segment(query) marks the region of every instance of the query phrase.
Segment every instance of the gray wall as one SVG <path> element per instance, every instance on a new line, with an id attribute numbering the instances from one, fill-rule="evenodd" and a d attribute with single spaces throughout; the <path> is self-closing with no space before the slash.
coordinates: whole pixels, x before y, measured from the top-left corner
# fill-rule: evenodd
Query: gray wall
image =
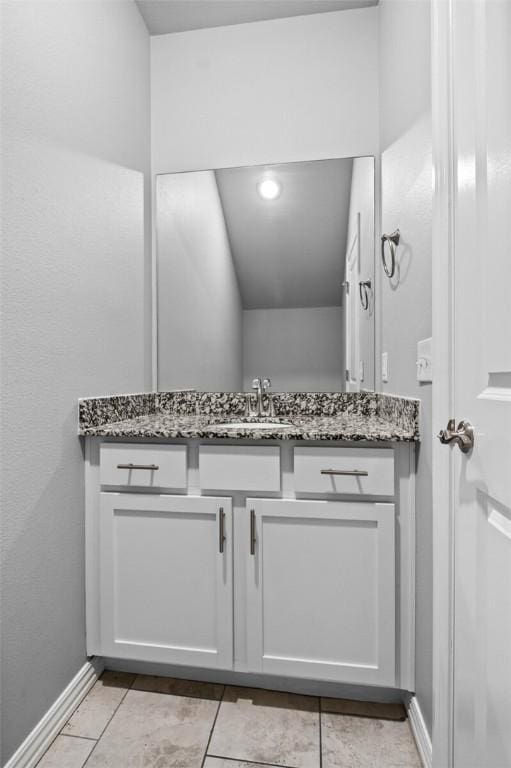
<path id="1" fill-rule="evenodd" d="M 342 361 L 342 307 L 319 307 L 315 308 L 300 308 L 245 310 L 243 314 L 243 381 L 245 390 L 250 390 L 253 378 L 259 376 L 270 376 L 274 391 L 340 391 L 344 389 Z"/>
<path id="2" fill-rule="evenodd" d="M 1 273 L 2 305 L 2 393 L 1 423 L 2 475 L 1 479 L 2 619 L 1 629 L 2 763 L 6 761 L 85 662 L 84 589 L 84 496 L 82 447 L 77 437 L 77 397 L 139 390 L 144 388 L 144 228 L 144 201 L 149 164 L 149 38 L 136 6 L 130 2 L 16 2 L 2 2 L 2 113 L 3 235 Z"/>
<path id="3" fill-rule="evenodd" d="M 432 504 L 431 459 L 432 450 L 431 385 L 416 382 L 416 343 L 431 335 L 431 231 L 432 181 L 430 91 L 430 0 L 381 0 L 379 7 L 380 27 L 380 111 L 382 232 L 390 232 L 399 226 L 402 239 L 398 252 L 398 277 L 392 282 L 382 275 L 381 318 L 381 349 L 389 354 L 389 380 L 382 390 L 421 398 L 422 404 L 422 433 L 417 464 L 416 512 L 417 521 L 416 600 L 417 621 L 416 632 L 416 682 L 417 698 L 430 731 L 432 720 Z"/>
<path id="4" fill-rule="evenodd" d="M 214 171 L 162 175 L 157 177 L 156 207 L 157 211 L 158 308 L 158 388 L 162 390 L 182 388 L 216 391 L 240 391 L 242 379 L 242 310 L 239 290 Z"/>
<path id="5" fill-rule="evenodd" d="M 151 39 L 152 121 L 152 166 L 155 173 L 326 158 L 376 154 L 378 147 L 377 59 L 378 55 L 377 22 L 378 8 L 372 8 L 320 14 L 157 36 Z"/>

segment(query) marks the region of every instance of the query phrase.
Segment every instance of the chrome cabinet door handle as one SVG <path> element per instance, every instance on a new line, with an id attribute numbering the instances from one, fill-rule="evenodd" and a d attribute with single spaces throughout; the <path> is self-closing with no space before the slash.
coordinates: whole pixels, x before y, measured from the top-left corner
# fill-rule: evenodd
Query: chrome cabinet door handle
<path id="1" fill-rule="evenodd" d="M 256 536 L 256 529 L 255 510 L 251 508 L 250 513 L 250 554 L 255 556 Z"/>
<path id="2" fill-rule="evenodd" d="M 159 469 L 159 466 L 154 464 L 138 464 L 128 463 L 126 464 L 118 464 L 117 467 L 119 469 L 126 469 L 133 470 L 131 469 L 151 470 L 151 471 Z"/>
<path id="3" fill-rule="evenodd" d="M 324 469 L 320 470 L 321 475 L 330 475 L 353 476 L 368 476 L 368 471 L 355 469 L 351 470 Z"/>
<path id="4" fill-rule="evenodd" d="M 463 453 L 467 453 L 473 449 L 475 440 L 474 429 L 470 422 L 464 420 L 460 421 L 456 430 L 454 419 L 449 419 L 446 430 L 441 430 L 438 437 L 442 444 L 448 444 L 453 443 L 457 444 L 460 449 Z"/>
<path id="5" fill-rule="evenodd" d="M 224 544 L 226 539 L 225 532 L 225 514 L 224 510 L 221 506 L 219 509 L 219 551 L 222 555 L 224 551 Z"/>

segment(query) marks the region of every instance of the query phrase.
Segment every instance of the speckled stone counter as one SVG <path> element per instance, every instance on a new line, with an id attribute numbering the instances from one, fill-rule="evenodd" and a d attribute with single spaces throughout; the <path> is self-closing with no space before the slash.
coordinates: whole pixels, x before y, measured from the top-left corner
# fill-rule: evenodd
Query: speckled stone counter
<path id="1" fill-rule="evenodd" d="M 272 398 L 275 417 L 265 421 L 282 422 L 279 426 L 271 429 L 223 428 L 220 423 L 228 421 L 254 421 L 244 417 L 247 399 L 246 393 L 218 393 L 187 391 L 177 391 L 114 396 L 101 398 L 87 398 L 79 401 L 79 435 L 139 438 L 179 438 L 265 440 L 296 440 L 319 441 L 337 440 L 354 441 L 419 441 L 419 400 L 378 393 L 273 393 Z M 269 405 L 265 397 L 264 404 Z"/>

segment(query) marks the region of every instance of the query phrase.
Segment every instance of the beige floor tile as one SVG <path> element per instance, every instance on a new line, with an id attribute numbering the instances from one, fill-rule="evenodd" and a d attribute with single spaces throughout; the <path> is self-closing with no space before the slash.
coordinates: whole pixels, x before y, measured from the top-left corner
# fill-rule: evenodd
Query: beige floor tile
<path id="1" fill-rule="evenodd" d="M 268 764 L 240 762 L 240 761 L 222 758 L 208 756 L 205 761 L 203 768 L 268 768 Z"/>
<path id="2" fill-rule="evenodd" d="M 98 739 L 136 676 L 124 673 L 106 671 L 96 683 L 62 730 L 62 734 Z"/>
<path id="3" fill-rule="evenodd" d="M 96 743 L 95 741 L 91 740 L 60 735 L 55 740 L 39 762 L 36 768 L 82 768 Z"/>
<path id="4" fill-rule="evenodd" d="M 395 720 L 401 721 L 406 719 L 406 712 L 402 703 L 385 703 L 358 701 L 346 699 L 322 698 L 321 703 L 322 712 L 355 716 L 358 717 L 367 717 L 380 719 Z"/>
<path id="5" fill-rule="evenodd" d="M 173 678 L 147 675 L 138 675 L 133 684 L 132 689 L 169 694 L 179 696 L 194 697 L 206 699 L 220 700 L 224 689 L 224 685 L 219 685 Z"/>
<path id="6" fill-rule="evenodd" d="M 354 717 L 322 713 L 322 734 L 323 768 L 421 768 L 421 764 L 409 726 L 408 721 L 401 722 Z"/>
<path id="7" fill-rule="evenodd" d="M 130 690 L 121 704 L 87 763 L 87 768 L 200 768 L 218 706 L 218 701 L 169 695 L 164 696 L 158 693 Z"/>
<path id="8" fill-rule="evenodd" d="M 221 705 L 208 751 L 210 755 L 249 761 L 267 763 L 295 768 L 319 768 L 319 725 L 318 702 L 317 698 L 284 693 L 245 688 L 227 687 Z"/>

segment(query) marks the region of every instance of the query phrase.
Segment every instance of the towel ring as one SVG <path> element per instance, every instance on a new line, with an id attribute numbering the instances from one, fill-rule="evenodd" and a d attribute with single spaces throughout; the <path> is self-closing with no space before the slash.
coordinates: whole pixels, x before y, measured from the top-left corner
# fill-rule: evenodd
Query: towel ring
<path id="1" fill-rule="evenodd" d="M 400 240 L 400 232 L 397 228 L 392 234 L 388 235 L 384 234 L 381 238 L 381 258 L 384 271 L 387 277 L 391 278 L 395 275 L 396 260 L 395 256 L 397 246 Z M 390 268 L 387 262 L 387 258 L 385 252 L 385 243 L 389 242 L 390 258 Z"/>
<path id="2" fill-rule="evenodd" d="M 367 310 L 369 307 L 369 303 L 370 293 L 372 285 L 371 280 L 364 281 L 359 281 L 359 292 L 360 302 L 363 310 Z"/>

